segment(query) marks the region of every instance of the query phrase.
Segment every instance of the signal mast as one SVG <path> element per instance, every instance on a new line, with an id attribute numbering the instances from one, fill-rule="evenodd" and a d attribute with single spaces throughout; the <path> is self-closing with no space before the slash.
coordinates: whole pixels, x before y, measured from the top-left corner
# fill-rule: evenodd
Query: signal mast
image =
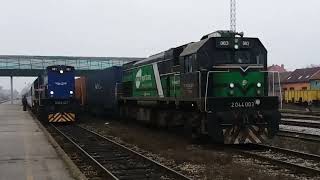
<path id="1" fill-rule="evenodd" d="M 236 0 L 230 0 L 230 31 L 235 32 L 236 32 Z"/>

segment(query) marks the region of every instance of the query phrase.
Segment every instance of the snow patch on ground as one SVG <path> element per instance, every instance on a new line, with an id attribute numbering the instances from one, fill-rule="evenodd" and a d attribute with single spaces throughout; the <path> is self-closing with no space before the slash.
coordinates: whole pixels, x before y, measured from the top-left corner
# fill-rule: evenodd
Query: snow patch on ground
<path id="1" fill-rule="evenodd" d="M 319 128 L 315 128 L 303 127 L 299 126 L 283 125 L 279 125 L 280 130 L 293 131 L 301 133 L 309 134 L 314 135 L 319 135 L 320 137 L 320 130 Z"/>
<path id="2" fill-rule="evenodd" d="M 297 119 L 283 118 L 281 120 L 289 121 L 298 122 L 302 122 L 311 123 L 320 124 L 320 121 L 318 120 L 311 120 Z"/>
<path id="3" fill-rule="evenodd" d="M 281 113 L 282 116 L 291 116 L 305 118 L 303 117 L 311 118 L 320 119 L 320 117 L 319 116 L 309 115 L 294 114 L 286 113 Z"/>

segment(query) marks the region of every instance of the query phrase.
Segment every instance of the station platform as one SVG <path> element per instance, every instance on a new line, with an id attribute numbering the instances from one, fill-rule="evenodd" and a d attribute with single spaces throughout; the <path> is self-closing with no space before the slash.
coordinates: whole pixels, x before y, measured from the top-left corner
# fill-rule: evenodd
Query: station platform
<path id="1" fill-rule="evenodd" d="M 49 142 L 46 137 L 30 114 L 26 111 L 22 111 L 22 106 L 18 104 L 10 105 L 12 104 L 0 104 L 0 180 L 66 180 L 73 179 L 62 159 L 57 154 L 55 150 Z"/>

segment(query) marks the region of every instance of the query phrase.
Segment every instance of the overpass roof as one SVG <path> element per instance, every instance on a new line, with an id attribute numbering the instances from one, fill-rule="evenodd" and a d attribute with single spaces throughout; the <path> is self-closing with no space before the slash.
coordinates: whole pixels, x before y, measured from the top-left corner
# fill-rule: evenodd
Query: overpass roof
<path id="1" fill-rule="evenodd" d="M 14 55 L 0 55 L 0 76 L 38 76 L 47 66 L 56 65 L 65 65 L 74 66 L 76 71 L 76 75 L 81 75 L 90 71 L 98 70 L 107 68 L 113 66 L 119 66 L 126 63 L 143 59 L 143 58 L 119 57 L 87 57 L 65 56 L 36 56 Z"/>

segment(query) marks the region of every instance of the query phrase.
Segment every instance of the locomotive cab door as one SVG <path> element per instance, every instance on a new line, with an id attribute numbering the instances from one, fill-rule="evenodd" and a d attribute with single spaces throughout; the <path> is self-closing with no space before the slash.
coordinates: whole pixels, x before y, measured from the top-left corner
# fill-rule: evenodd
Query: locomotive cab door
<path id="1" fill-rule="evenodd" d="M 182 57 L 183 64 L 182 62 L 181 65 L 181 73 L 182 71 L 181 78 L 181 84 L 182 96 L 186 99 L 193 99 L 198 98 L 202 95 L 200 95 L 201 91 L 200 89 L 201 87 L 200 83 L 201 79 L 200 78 L 200 74 L 198 70 L 198 66 L 196 60 L 196 54 L 192 54 L 187 56 Z"/>

